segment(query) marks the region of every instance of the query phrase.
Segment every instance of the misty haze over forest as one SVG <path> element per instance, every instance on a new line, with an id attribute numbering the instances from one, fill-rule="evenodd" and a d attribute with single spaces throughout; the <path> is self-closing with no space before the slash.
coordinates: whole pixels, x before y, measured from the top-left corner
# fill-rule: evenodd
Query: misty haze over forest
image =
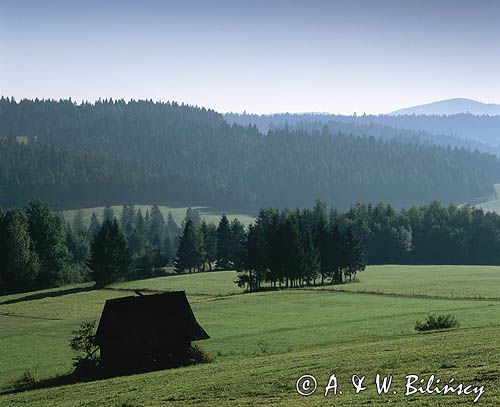
<path id="1" fill-rule="evenodd" d="M 220 114 L 212 110 L 173 103 L 156 103 L 145 101 L 104 101 L 80 104 L 67 101 L 15 100 L 3 97 L 0 102 L 0 127 L 3 159 L 0 165 L 1 198 L 4 205 L 22 205 L 37 195 L 61 208 L 112 203 L 156 203 L 182 205 L 204 205 L 253 213 L 262 206 L 307 207 L 319 198 L 340 209 L 345 209 L 357 202 L 387 202 L 399 208 L 425 203 L 434 199 L 457 204 L 485 199 L 494 195 L 493 184 L 500 182 L 500 164 L 493 144 L 500 117 L 463 114 L 448 116 L 399 115 L 389 116 L 274 115 L 266 116 Z M 445 132 L 451 128 L 461 129 L 461 133 Z M 485 129 L 478 133 L 473 128 Z"/>

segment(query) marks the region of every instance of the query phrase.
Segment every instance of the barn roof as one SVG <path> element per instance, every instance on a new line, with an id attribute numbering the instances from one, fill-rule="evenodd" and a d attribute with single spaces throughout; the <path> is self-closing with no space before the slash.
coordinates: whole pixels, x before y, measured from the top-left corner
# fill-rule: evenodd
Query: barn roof
<path id="1" fill-rule="evenodd" d="M 151 295 L 121 297 L 106 301 L 100 320 L 95 339 L 96 344 L 100 346 L 108 344 L 121 344 L 131 347 L 152 345 L 159 344 L 164 345 L 189 342 L 206 339 L 210 337 L 197 322 L 184 291 L 177 291 Z"/>

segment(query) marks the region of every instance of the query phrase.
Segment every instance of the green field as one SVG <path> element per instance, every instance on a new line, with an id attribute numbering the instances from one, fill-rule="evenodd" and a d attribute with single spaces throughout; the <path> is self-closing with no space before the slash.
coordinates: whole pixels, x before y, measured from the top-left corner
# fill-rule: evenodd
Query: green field
<path id="1" fill-rule="evenodd" d="M 359 274 L 359 282 L 337 286 L 330 286 L 325 288 L 335 290 L 370 293 L 379 293 L 412 296 L 423 296 L 453 298 L 495 298 L 500 299 L 500 267 L 488 266 L 416 266 L 394 265 L 386 265 L 382 266 L 370 266 L 364 271 Z M 324 286 L 317 289 L 325 289 Z"/>
<path id="2" fill-rule="evenodd" d="M 187 207 L 170 207 L 162 205 L 158 206 L 166 221 L 169 212 L 171 212 L 174 219 L 178 226 L 181 226 L 186 214 Z M 192 207 L 199 210 L 202 218 L 211 223 L 218 223 L 222 214 L 220 211 L 215 211 L 205 207 Z M 102 220 L 102 218 L 104 207 L 94 207 L 92 208 L 86 208 L 82 209 L 84 224 L 88 227 L 93 212 L 95 212 L 99 220 Z M 249 215 L 241 214 L 227 213 L 227 216 L 230 221 L 235 218 L 237 218 L 246 226 L 253 222 L 253 217 Z M 65 219 L 71 223 L 77 210 L 67 210 L 62 212 Z M 151 205 L 135 205 L 136 210 L 140 209 L 143 215 L 145 215 L 146 211 L 151 209 Z M 115 216 L 119 218 L 122 210 L 122 206 L 112 206 Z"/>
<path id="3" fill-rule="evenodd" d="M 86 284 L 39 292 L 0 297 L 0 346 L 2 353 L 0 368 L 0 388 L 4 393 L 12 387 L 12 381 L 29 371 L 40 379 L 68 372 L 73 355 L 68 346 L 69 333 L 83 321 L 98 318 L 106 299 L 131 294 L 130 289 L 159 290 L 186 290 L 197 319 L 210 335 L 212 339 L 198 343 L 216 359 L 209 364 L 0 396 L 0 405 L 83 405 L 87 406 L 214 405 L 338 405 L 349 406 L 390 404 L 395 405 L 442 406 L 471 405 L 473 396 L 402 396 L 403 381 L 406 374 L 436 375 L 446 382 L 451 378 L 471 384 L 486 386 L 486 391 L 477 405 L 500 406 L 500 269 L 487 267 L 420 266 L 372 266 L 358 276 L 361 282 L 343 285 L 341 289 L 379 292 L 375 294 L 313 289 L 302 289 L 243 294 L 233 282 L 237 274 L 233 272 L 218 272 L 166 277 L 114 284 L 110 289 L 96 290 Z M 430 313 L 453 313 L 461 322 L 461 326 L 454 330 L 418 334 L 414 329 L 415 320 L 424 318 Z M 305 372 L 317 376 L 320 387 L 313 397 L 301 397 L 295 393 L 295 380 Z M 373 388 L 373 377 L 376 373 L 394 375 L 396 395 L 378 396 Z M 320 391 L 332 372 L 337 374 L 343 394 L 324 398 Z M 351 374 L 367 375 L 369 389 L 356 396 L 349 381 Z M 412 294 L 437 298 L 411 298 Z M 488 301 L 473 299 L 486 296 L 491 297 Z M 449 277 L 444 285 L 444 273 Z"/>

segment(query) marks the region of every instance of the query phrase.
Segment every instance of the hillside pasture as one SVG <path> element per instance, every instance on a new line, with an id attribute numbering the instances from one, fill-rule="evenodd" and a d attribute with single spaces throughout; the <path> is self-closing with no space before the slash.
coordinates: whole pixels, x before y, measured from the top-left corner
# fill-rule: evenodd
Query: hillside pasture
<path id="1" fill-rule="evenodd" d="M 209 364 L 52 388 L 0 395 L 0 405 L 83 405 L 90 406 L 113 405 L 143 406 L 178 405 L 330 405 L 336 402 L 349 406 L 390 402 L 394 405 L 437 405 L 450 406 L 471 404 L 472 396 L 420 396 L 402 397 L 403 379 L 406 374 L 437 375 L 447 380 L 452 378 L 487 386 L 479 405 L 500 405 L 500 355 L 498 341 L 500 334 L 500 301 L 492 300 L 475 301 L 445 298 L 449 288 L 442 289 L 443 298 L 416 298 L 310 289 L 271 291 L 244 295 L 233 282 L 236 272 L 213 272 L 166 277 L 115 284 L 107 289 L 95 290 L 88 284 L 0 297 L 0 347 L 4 350 L 0 367 L 0 391 L 7 392 L 12 389 L 13 381 L 28 371 L 40 379 L 66 373 L 70 368 L 73 355 L 68 346 L 71 331 L 84 321 L 98 319 L 106 299 L 133 294 L 133 289 L 166 290 L 185 289 L 198 321 L 212 338 L 198 343 L 216 359 Z M 314 374 L 323 387 L 331 373 L 337 373 L 345 394 L 324 398 L 319 390 L 313 397 L 299 397 L 295 390 L 295 380 L 304 373 Z M 392 279 L 399 277 L 401 285 L 412 285 L 421 268 L 408 266 L 398 272 L 397 266 L 371 267 L 360 275 L 360 282 L 341 286 L 352 287 L 373 284 L 371 275 L 384 274 L 388 293 L 394 290 Z M 350 384 L 350 374 L 363 374 L 372 377 L 377 373 L 394 375 L 397 395 L 379 396 L 372 387 L 356 396 Z M 414 330 L 415 321 L 424 319 L 430 313 L 453 313 L 462 324 L 458 329 L 421 334 Z M 456 292 L 461 284 L 472 284 L 476 275 L 451 267 L 446 270 Z M 486 286 L 493 285 L 494 279 L 476 285 L 477 293 L 484 293 Z M 428 279 L 429 293 L 440 279 Z M 491 273 L 487 268 L 477 267 L 477 272 Z"/>
<path id="2" fill-rule="evenodd" d="M 500 299 L 500 267 L 488 266 L 432 265 L 428 266 L 402 265 L 383 265 L 379 266 L 368 266 L 365 271 L 358 274 L 359 281 L 341 285 L 321 287 L 317 289 L 328 289 L 342 291 L 410 296 L 420 296 L 452 298 L 491 298 Z"/>

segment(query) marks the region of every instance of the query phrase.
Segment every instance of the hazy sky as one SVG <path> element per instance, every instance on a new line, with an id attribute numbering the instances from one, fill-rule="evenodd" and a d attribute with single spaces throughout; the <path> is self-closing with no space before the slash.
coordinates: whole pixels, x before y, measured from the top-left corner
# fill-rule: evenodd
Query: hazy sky
<path id="1" fill-rule="evenodd" d="M 219 111 L 284 112 L 381 113 L 412 105 L 453 97 L 466 97 L 500 104 L 500 1 L 471 0 L 327 1 L 234 0 L 228 1 L 146 1 L 97 1 L 87 0 L 45 1 L 0 0 L 0 94 L 20 98 L 67 98 L 93 100 L 100 98 L 144 98 L 158 100 L 174 100 L 213 108 Z"/>

